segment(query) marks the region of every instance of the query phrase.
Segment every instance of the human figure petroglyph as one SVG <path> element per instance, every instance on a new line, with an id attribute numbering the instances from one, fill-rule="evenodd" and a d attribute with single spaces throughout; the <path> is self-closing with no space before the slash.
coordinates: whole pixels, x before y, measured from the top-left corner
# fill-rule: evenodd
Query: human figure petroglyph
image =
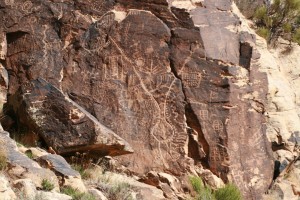
<path id="1" fill-rule="evenodd" d="M 157 101 L 154 97 L 150 90 L 148 89 L 143 80 L 139 71 L 138 72 L 139 67 L 128 57 L 112 37 L 109 37 L 109 39 L 113 45 L 117 48 L 119 52 L 123 57 L 123 61 L 127 62 L 132 68 L 134 74 L 139 81 L 140 88 L 142 89 L 149 98 L 149 101 L 153 102 L 150 104 L 152 107 L 153 113 L 157 113 L 156 114 L 153 119 L 153 126 L 151 127 L 150 134 L 151 138 L 154 139 L 155 143 L 157 143 L 157 147 L 160 155 L 160 159 L 163 163 L 163 165 L 167 167 L 168 165 L 165 159 L 165 154 L 161 148 L 162 146 L 166 145 L 170 145 L 174 139 L 175 131 L 175 129 L 166 118 L 166 101 L 163 105 L 163 111 Z M 169 87 L 169 91 L 167 93 L 165 97 L 166 100 L 171 89 L 175 82 L 175 77 Z"/>
<path id="2" fill-rule="evenodd" d="M 123 59 L 121 55 L 117 55 L 113 56 L 109 56 L 107 59 L 107 64 L 104 64 L 103 67 L 104 76 L 104 80 L 120 80 L 124 82 L 125 82 L 125 75 L 123 67 L 124 65 Z"/>

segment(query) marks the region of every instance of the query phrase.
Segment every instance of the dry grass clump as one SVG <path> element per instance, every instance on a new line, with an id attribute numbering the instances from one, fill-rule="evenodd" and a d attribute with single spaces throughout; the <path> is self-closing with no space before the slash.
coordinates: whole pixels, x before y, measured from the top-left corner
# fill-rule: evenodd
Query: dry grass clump
<path id="1" fill-rule="evenodd" d="M 0 138 L 0 171 L 2 171 L 6 169 L 8 164 L 7 163 L 7 151 L 5 146 L 5 142 Z"/>

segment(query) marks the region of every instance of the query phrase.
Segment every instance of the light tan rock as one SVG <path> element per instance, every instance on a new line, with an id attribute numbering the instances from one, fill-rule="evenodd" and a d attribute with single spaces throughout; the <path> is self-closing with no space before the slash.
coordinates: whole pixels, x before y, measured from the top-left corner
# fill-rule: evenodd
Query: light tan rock
<path id="1" fill-rule="evenodd" d="M 92 188 L 87 191 L 94 196 L 97 200 L 108 200 L 101 191 L 97 190 L 97 189 Z"/>
<path id="2" fill-rule="evenodd" d="M 209 185 L 214 189 L 220 188 L 224 186 L 224 182 L 220 178 L 215 175 L 209 170 L 201 168 L 197 168 L 195 169 L 198 175 Z"/>
<path id="3" fill-rule="evenodd" d="M 28 179 L 21 179 L 14 181 L 13 185 L 23 197 L 30 199 L 34 199 L 37 192 L 36 188 L 32 180 Z"/>
<path id="4" fill-rule="evenodd" d="M 32 147 L 28 149 L 31 151 L 31 152 L 34 158 L 43 156 L 48 154 L 48 152 L 40 148 L 36 147 L 34 147 L 36 148 Z"/>
<path id="5" fill-rule="evenodd" d="M 166 183 L 160 183 L 159 188 L 163 191 L 164 195 L 167 199 L 169 199 L 173 200 L 178 199 L 176 196 L 176 195 L 169 185 Z"/>
<path id="6" fill-rule="evenodd" d="M 7 53 L 7 43 L 6 34 L 0 30 L 0 60 L 5 60 Z"/>
<path id="7" fill-rule="evenodd" d="M 56 192 L 52 192 L 38 191 L 35 197 L 36 199 L 49 200 L 72 200 L 72 197 L 65 194 L 58 193 Z"/>
<path id="8" fill-rule="evenodd" d="M 1 175 L 0 176 L 0 200 L 15 200 L 16 198 L 16 196 L 14 192 L 11 188 L 8 181 L 5 176 Z"/>
<path id="9" fill-rule="evenodd" d="M 106 173 L 99 177 L 98 178 L 100 182 L 99 183 L 104 182 L 109 186 L 115 186 L 119 184 L 124 185 L 124 184 L 130 187 L 133 191 L 137 192 L 137 199 L 150 200 L 160 200 L 165 199 L 165 198 L 162 191 L 157 188 L 153 186 L 142 183 L 130 177 L 123 175 L 110 172 L 106 172 Z M 130 193 L 127 195 L 131 195 Z"/>
<path id="10" fill-rule="evenodd" d="M 7 98 L 8 82 L 8 73 L 4 66 L 0 63 L 0 79 L 1 77 L 0 86 L 0 110 L 2 113 L 3 105 L 3 104 L 7 102 Z M 1 50 L 0 52 L 0 57 L 1 55 Z"/>
<path id="11" fill-rule="evenodd" d="M 35 185 L 37 187 L 42 188 L 42 181 L 45 179 L 51 182 L 54 186 L 54 190 L 55 190 L 59 191 L 59 187 L 58 180 L 55 174 L 55 173 L 48 169 L 43 168 L 36 162 L 32 160 L 25 155 L 19 152 L 16 143 L 9 137 L 9 133 L 5 132 L 1 132 L 0 135 L 0 141 L 2 141 L 5 145 L 7 152 L 7 160 L 9 164 L 9 168 L 7 172 L 11 177 L 18 177 L 18 179 L 31 179 Z"/>
<path id="12" fill-rule="evenodd" d="M 20 145 L 19 144 L 18 149 L 21 153 L 25 154 L 25 152 L 29 150 L 29 149 L 23 146 L 24 145 Z"/>
<path id="13" fill-rule="evenodd" d="M 161 172 L 159 173 L 158 174 L 158 175 L 160 179 L 160 181 L 166 183 L 170 186 L 173 191 L 178 193 L 180 189 L 180 184 L 179 180 L 175 177 L 171 175 L 166 173 Z"/>

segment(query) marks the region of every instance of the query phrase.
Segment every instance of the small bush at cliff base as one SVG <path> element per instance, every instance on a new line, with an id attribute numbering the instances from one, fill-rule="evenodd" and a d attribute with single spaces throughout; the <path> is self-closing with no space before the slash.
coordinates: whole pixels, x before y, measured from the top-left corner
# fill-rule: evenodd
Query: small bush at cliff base
<path id="1" fill-rule="evenodd" d="M 220 188 L 214 191 L 208 186 L 204 186 L 203 182 L 200 177 L 192 176 L 190 178 L 190 181 L 192 185 L 195 192 L 197 192 L 197 196 L 196 196 L 195 200 L 242 200 L 242 196 L 239 190 L 235 185 L 231 184 L 227 184 L 222 188 Z"/>
<path id="2" fill-rule="evenodd" d="M 195 192 L 200 193 L 201 191 L 204 187 L 203 183 L 200 177 L 192 176 L 190 177 L 190 181 L 192 185 Z"/>
<path id="3" fill-rule="evenodd" d="M 53 190 L 54 189 L 54 185 L 48 180 L 47 179 L 43 179 L 42 182 L 42 190 L 49 191 Z"/>
<path id="4" fill-rule="evenodd" d="M 221 188 L 220 188 L 214 192 L 214 197 L 215 195 L 216 200 L 242 200 L 242 196 L 240 191 L 239 190 L 235 185 L 231 184 L 226 184 L 225 187 Z"/>
<path id="5" fill-rule="evenodd" d="M 195 200 L 215 200 L 215 197 L 213 196 L 212 189 L 208 186 L 204 186 L 203 182 L 200 177 L 195 176 L 191 176 L 190 179 L 190 181 L 192 185 L 195 192 L 197 192 L 197 196 L 196 196 Z"/>

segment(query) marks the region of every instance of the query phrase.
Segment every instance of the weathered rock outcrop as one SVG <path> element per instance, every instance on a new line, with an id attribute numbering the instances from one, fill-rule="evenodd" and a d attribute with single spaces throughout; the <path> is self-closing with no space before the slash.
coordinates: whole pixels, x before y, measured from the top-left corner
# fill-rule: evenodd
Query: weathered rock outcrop
<path id="1" fill-rule="evenodd" d="M 160 171 L 167 171 L 178 176 L 185 173 L 194 164 L 202 165 L 224 180 L 231 180 L 239 186 L 246 199 L 259 199 L 271 182 L 273 174 L 273 163 L 266 136 L 264 115 L 265 111 L 267 88 L 266 75 L 258 70 L 259 66 L 257 62 L 259 56 L 255 48 L 255 36 L 241 31 L 240 19 L 231 11 L 231 1 L 161 1 L 157 0 L 135 1 L 120 0 L 114 1 L 47 1 L 33 0 L 24 2 L 0 1 L 0 9 L 1 24 L 7 43 L 7 55 L 4 64 L 9 73 L 9 104 L 17 106 L 18 116 L 22 119 L 21 108 L 25 111 L 37 133 L 51 146 L 60 153 L 68 153 L 87 150 L 102 147 L 107 152 L 116 147 L 121 152 L 128 153 L 126 140 L 136 153 L 120 157 L 120 161 L 131 170 L 140 174 L 153 170 Z M 109 132 L 105 137 L 115 141 L 105 146 L 103 142 L 97 143 L 97 126 L 100 135 Z M 22 98 L 16 98 L 20 91 Z M 123 153 L 109 153 L 114 155 Z"/>
<path id="2" fill-rule="evenodd" d="M 280 41 L 278 48 L 270 51 L 266 47 L 264 40 L 259 40 L 258 47 L 262 54 L 263 55 L 260 61 L 263 70 L 267 71 L 269 82 L 268 103 L 266 108 L 268 116 L 268 123 L 267 136 L 272 143 L 272 147 L 276 161 L 274 178 L 277 178 L 269 194 L 265 198 L 295 199 L 299 199 L 299 194 L 293 190 L 298 191 L 300 187 L 299 181 L 300 171 L 299 161 L 300 152 L 299 148 L 300 136 L 299 132 L 300 128 L 300 114 L 299 110 L 300 106 L 299 95 L 300 78 L 299 58 L 300 48 L 296 44 L 291 47 L 283 41 Z"/>
<path id="3" fill-rule="evenodd" d="M 37 187 L 42 188 L 42 182 L 43 180 L 47 180 L 51 182 L 55 188 L 55 190 L 58 190 L 58 186 L 59 186 L 58 180 L 54 173 L 51 170 L 43 168 L 37 163 L 29 158 L 25 155 L 19 152 L 16 143 L 9 136 L 7 132 L 0 132 L 0 142 L 2 149 L 2 151 L 5 151 L 5 157 L 7 158 L 8 166 L 8 170 L 7 172 L 9 175 L 13 180 L 20 179 L 31 179 L 35 185 Z"/>
<path id="4" fill-rule="evenodd" d="M 90 151 L 93 153 L 108 155 L 119 155 L 133 152 L 130 145 L 112 131 L 100 123 L 97 119 L 76 103 L 70 99 L 49 83 L 42 79 L 37 79 L 21 86 L 20 90 L 13 99 L 16 99 L 17 103 L 13 103 L 15 111 L 20 117 L 20 122 L 26 125 L 41 136 L 47 143 L 51 147 L 59 154 L 63 154 L 76 151 Z"/>

